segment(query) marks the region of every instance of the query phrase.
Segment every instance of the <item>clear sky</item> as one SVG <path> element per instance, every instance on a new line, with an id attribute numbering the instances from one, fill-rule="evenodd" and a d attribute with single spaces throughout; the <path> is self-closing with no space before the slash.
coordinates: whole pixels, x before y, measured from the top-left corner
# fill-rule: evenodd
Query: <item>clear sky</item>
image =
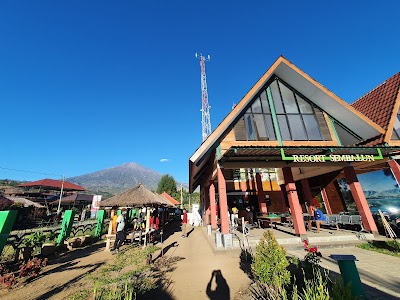
<path id="1" fill-rule="evenodd" d="M 0 92 L 1 114 L 0 178 L 34 180 L 46 177 L 76 176 L 129 162 L 136 162 L 162 173 L 168 173 L 181 182 L 188 182 L 188 160 L 201 143 L 201 94 L 199 61 L 194 57 L 195 51 L 211 56 L 211 61 L 206 65 L 212 128 L 214 129 L 276 59 L 281 54 L 347 102 L 351 102 L 400 70 L 400 50 L 399 1 L 167 1 L 14 1 L 0 1 Z M 4 168 L 56 174 L 51 176 L 8 170 Z"/>

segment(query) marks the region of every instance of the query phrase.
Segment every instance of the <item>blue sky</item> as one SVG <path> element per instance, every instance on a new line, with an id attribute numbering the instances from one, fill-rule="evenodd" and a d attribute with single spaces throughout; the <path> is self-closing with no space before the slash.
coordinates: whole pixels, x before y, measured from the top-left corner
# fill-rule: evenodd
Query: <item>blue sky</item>
<path id="1" fill-rule="evenodd" d="M 237 103 L 274 61 L 281 54 L 347 102 L 351 102 L 399 71 L 400 51 L 398 16 L 400 5 L 397 1 L 203 1 L 27 1 L 0 1 L 0 93 L 2 133 L 0 155 L 0 178 L 33 180 L 45 177 L 76 176 L 128 162 L 136 162 L 162 173 L 168 173 L 181 182 L 188 182 L 188 159 L 201 143 L 201 97 L 199 61 L 194 57 L 195 51 L 211 55 L 211 61 L 206 65 L 212 128 L 218 125 L 231 109 L 233 103 Z M 51 176 L 8 170 L 3 168 L 55 174 Z"/>

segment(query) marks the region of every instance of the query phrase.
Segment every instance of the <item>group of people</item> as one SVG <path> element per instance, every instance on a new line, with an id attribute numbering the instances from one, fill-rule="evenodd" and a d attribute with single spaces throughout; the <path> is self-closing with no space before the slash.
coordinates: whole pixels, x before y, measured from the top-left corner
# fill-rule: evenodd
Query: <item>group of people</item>
<path id="1" fill-rule="evenodd" d="M 121 211 L 123 212 L 119 215 L 114 216 L 113 221 L 113 229 L 116 234 L 116 238 L 114 244 L 113 250 L 113 254 L 118 253 L 119 248 L 123 245 L 127 236 L 131 232 L 131 244 L 135 243 L 136 237 L 139 236 L 139 245 L 142 241 L 143 234 L 146 234 L 146 221 L 144 218 L 142 210 L 141 217 L 133 217 L 132 222 L 128 222 L 126 215 L 127 211 Z M 159 234 L 160 219 L 159 219 L 157 210 L 154 210 L 150 219 L 150 227 L 147 238 L 148 242 L 153 243 Z"/>

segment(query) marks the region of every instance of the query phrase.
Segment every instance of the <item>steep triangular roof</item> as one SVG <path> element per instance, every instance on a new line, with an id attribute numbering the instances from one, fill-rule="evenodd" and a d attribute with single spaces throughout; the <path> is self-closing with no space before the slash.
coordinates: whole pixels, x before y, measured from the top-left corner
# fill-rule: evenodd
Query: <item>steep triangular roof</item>
<path id="1" fill-rule="evenodd" d="M 397 114 L 399 110 L 400 100 L 400 72 L 397 73 L 378 86 L 352 103 L 351 106 L 358 110 L 385 130 L 386 132 L 382 135 L 383 139 L 376 139 L 377 142 L 389 142 L 392 132 L 394 123 L 397 117 Z"/>
<path id="2" fill-rule="evenodd" d="M 281 55 L 274 63 L 241 100 L 225 118 L 196 151 L 190 158 L 190 162 L 196 162 L 204 156 L 212 151 L 223 137 L 234 125 L 249 103 L 272 76 L 276 75 L 295 88 L 302 94 L 311 100 L 323 110 L 346 126 L 356 131 L 358 135 L 364 139 L 368 139 L 384 132 L 384 130 L 326 88 L 283 57 Z"/>
<path id="3" fill-rule="evenodd" d="M 164 192 L 160 195 L 162 196 L 172 203 L 172 205 L 179 205 L 180 203 L 171 196 L 165 192 Z"/>

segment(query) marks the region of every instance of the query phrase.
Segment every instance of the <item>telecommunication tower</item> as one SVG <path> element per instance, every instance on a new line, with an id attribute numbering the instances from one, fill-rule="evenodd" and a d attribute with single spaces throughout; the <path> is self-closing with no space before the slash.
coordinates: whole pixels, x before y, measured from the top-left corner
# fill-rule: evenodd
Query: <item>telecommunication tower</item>
<path id="1" fill-rule="evenodd" d="M 202 141 L 206 140 L 206 139 L 211 133 L 210 108 L 208 101 L 208 95 L 206 78 L 205 63 L 206 61 L 210 61 L 210 55 L 208 55 L 206 59 L 201 53 L 199 54 L 196 53 L 195 56 L 200 60 L 201 74 L 201 79 L 202 101 L 202 110 L 201 108 L 202 116 Z"/>

